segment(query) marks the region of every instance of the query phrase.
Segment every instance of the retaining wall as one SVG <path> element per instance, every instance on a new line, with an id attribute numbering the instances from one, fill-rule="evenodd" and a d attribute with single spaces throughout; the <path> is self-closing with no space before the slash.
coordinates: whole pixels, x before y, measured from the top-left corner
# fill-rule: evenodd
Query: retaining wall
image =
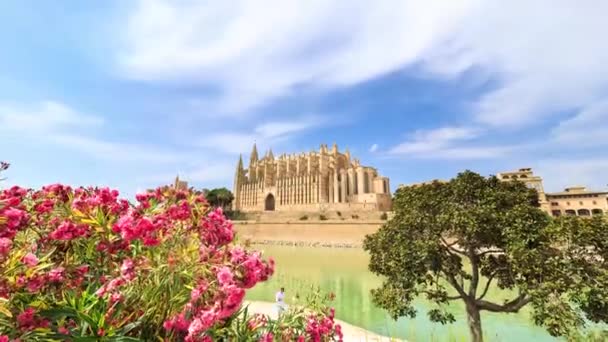
<path id="1" fill-rule="evenodd" d="M 366 235 L 376 232 L 386 221 L 345 222 L 341 221 L 299 222 L 268 222 L 246 221 L 234 221 L 235 228 L 239 239 L 243 241 L 248 240 L 252 243 L 257 244 L 267 244 L 332 247 L 360 247 Z"/>

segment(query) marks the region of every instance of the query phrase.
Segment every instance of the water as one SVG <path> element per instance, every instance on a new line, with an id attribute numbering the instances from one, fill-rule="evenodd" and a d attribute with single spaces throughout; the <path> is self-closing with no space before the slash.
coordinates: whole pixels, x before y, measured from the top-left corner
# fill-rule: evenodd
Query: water
<path id="1" fill-rule="evenodd" d="M 367 270 L 368 256 L 362 249 L 340 249 L 273 246 L 256 246 L 256 249 L 263 250 L 265 256 L 272 256 L 277 264 L 276 272 L 272 279 L 265 283 L 259 284 L 246 295 L 249 300 L 274 301 L 274 294 L 281 287 L 285 287 L 287 304 L 295 294 L 307 292 L 311 285 L 318 286 L 325 292 L 335 292 L 336 298 L 333 305 L 336 309 L 337 318 L 383 335 L 406 339 L 413 342 L 420 341 L 469 341 L 469 335 L 465 311 L 460 302 L 452 302 L 449 309 L 456 317 L 457 323 L 445 325 L 430 322 L 426 314 L 431 305 L 424 300 L 418 300 L 415 304 L 419 314 L 413 319 L 401 319 L 395 322 L 386 313 L 371 302 L 370 290 L 381 285 L 380 279 Z M 529 309 L 525 308 L 516 314 L 498 314 L 482 311 L 482 325 L 485 339 L 489 341 L 531 341 L 540 342 L 561 340 L 551 337 L 543 328 L 533 325 L 529 317 Z M 487 299 L 500 301 L 514 295 L 494 288 L 488 293 Z"/>

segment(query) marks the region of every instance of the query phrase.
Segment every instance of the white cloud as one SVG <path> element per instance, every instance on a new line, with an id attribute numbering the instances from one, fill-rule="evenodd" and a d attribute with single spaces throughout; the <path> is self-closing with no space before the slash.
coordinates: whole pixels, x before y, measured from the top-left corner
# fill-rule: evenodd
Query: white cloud
<path id="1" fill-rule="evenodd" d="M 472 129 L 459 127 L 444 127 L 432 130 L 419 130 L 413 133 L 408 141 L 402 143 L 390 149 L 388 153 L 395 154 L 413 154 L 433 152 L 449 146 L 455 141 L 464 140 L 469 140 L 477 137 L 476 131 Z"/>
<path id="2" fill-rule="evenodd" d="M 608 32 L 608 1 L 537 0 L 490 1 L 472 0 L 450 1 L 382 0 L 371 3 L 363 0 L 333 2 L 324 0 L 255 2 L 243 0 L 236 3 L 141 0 L 128 19 L 125 47 L 118 59 L 121 70 L 130 77 L 153 81 L 177 81 L 209 85 L 220 91 L 219 99 L 210 99 L 206 104 L 216 104 L 226 112 L 242 112 L 290 93 L 300 84 L 320 89 L 350 86 L 411 66 L 429 72 L 431 77 L 456 78 L 472 70 L 488 79 L 489 89 L 471 101 L 470 113 L 458 122 L 464 127 L 476 127 L 475 132 L 435 129 L 436 133 L 424 132 L 389 150 L 391 154 L 443 158 L 486 158 L 503 156 L 519 146 L 488 146 L 484 139 L 494 134 L 527 129 L 540 123 L 557 127 L 552 131 L 536 133 L 534 139 L 548 138 L 548 144 L 541 149 L 545 153 L 552 150 L 550 145 L 586 148 L 592 140 L 604 142 L 605 123 L 604 104 L 608 99 L 608 44 L 604 43 L 602 32 Z M 208 138 L 234 153 L 248 150 L 261 133 L 255 132 L 219 134 Z M 557 125 L 563 114 L 579 110 L 578 115 Z M 597 166 L 595 175 L 601 175 L 601 164 L 589 163 Z"/>
<path id="3" fill-rule="evenodd" d="M 290 121 L 274 121 L 262 123 L 254 128 L 252 132 L 223 132 L 206 135 L 198 141 L 198 146 L 213 148 L 225 152 L 233 154 L 237 154 L 246 152 L 250 150 L 254 142 L 260 145 L 271 147 L 290 138 L 299 133 L 324 124 L 325 120 L 315 116 L 309 117 L 295 118 Z"/>
<path id="4" fill-rule="evenodd" d="M 140 145 L 108 141 L 84 134 L 82 132 L 93 132 L 103 127 L 104 121 L 101 117 L 81 113 L 65 104 L 54 101 L 46 101 L 32 105 L 0 104 L 0 132 L 13 135 L 26 140 L 30 138 L 41 143 L 53 143 L 70 150 L 83 152 L 95 158 L 120 161 L 143 161 L 164 163 L 185 160 L 185 156 L 181 154 Z"/>
<path id="5" fill-rule="evenodd" d="M 606 96 L 605 90 L 608 85 L 608 64 L 601 62 L 608 58 L 608 47 L 598 33 L 608 30 L 608 23 L 605 19 L 605 14 L 608 10 L 608 3 L 604 1 L 575 2 L 569 1 L 529 1 L 517 0 L 506 3 L 502 1 L 485 1 L 472 8 L 460 25 L 443 44 L 436 44 L 428 58 L 431 69 L 446 74 L 457 74 L 472 66 L 477 67 L 498 79 L 497 87 L 480 98 L 473 107 L 476 120 L 494 127 L 512 126 L 516 127 L 533 123 L 562 111 L 590 105 Z"/>
<path id="6" fill-rule="evenodd" d="M 599 147 L 608 145 L 608 112 L 608 100 L 600 102 L 588 106 L 574 116 L 559 123 L 559 125 L 552 130 L 552 143 L 558 143 L 562 146 L 569 145 L 576 148 L 587 147 Z"/>
<path id="7" fill-rule="evenodd" d="M 103 124 L 103 119 L 99 117 L 82 114 L 75 111 L 64 104 L 54 101 L 44 101 L 34 105 L 22 106 L 11 104 L 0 104 L 0 131 L 16 131 L 24 133 L 31 132 L 45 132 L 77 127 L 97 127 Z"/>
<path id="8" fill-rule="evenodd" d="M 373 153 L 377 151 L 379 147 L 378 144 L 374 144 L 369 148 L 369 152 Z"/>
<path id="9" fill-rule="evenodd" d="M 468 10 L 473 1 L 465 0 L 420 2 L 416 1 L 375 1 L 372 7 L 368 1 L 358 0 L 343 2 L 319 0 L 293 1 L 268 1 L 263 5 L 256 1 L 220 2 L 173 2 L 166 0 L 141 0 L 128 20 L 125 47 L 119 56 L 120 67 L 131 77 L 148 80 L 179 80 L 217 85 L 222 91 L 221 107 L 229 111 L 241 111 L 288 93 L 299 84 L 308 83 L 323 87 L 328 87 L 356 84 L 392 71 L 419 60 L 424 51 L 436 41 L 447 35 Z"/>
<path id="10" fill-rule="evenodd" d="M 307 84 L 319 87 L 350 86 L 417 63 L 439 76 L 455 76 L 474 66 L 497 80 L 498 85 L 475 102 L 472 108 L 476 121 L 495 127 L 524 125 L 541 119 L 561 110 L 586 106 L 605 96 L 608 77 L 608 45 L 603 43 L 600 32 L 608 31 L 605 15 L 608 11 L 608 1 L 575 2 L 566 0 L 508 1 L 454 0 L 450 1 L 382 0 L 372 3 L 362 0 L 339 2 L 320 0 L 269 1 L 262 5 L 257 1 L 217 2 L 199 2 L 159 0 L 140 0 L 128 20 L 125 48 L 119 55 L 119 65 L 130 77 L 152 80 L 175 80 L 205 83 L 217 86 L 222 92 L 221 106 L 230 111 L 244 110 L 290 92 L 298 84 Z"/>

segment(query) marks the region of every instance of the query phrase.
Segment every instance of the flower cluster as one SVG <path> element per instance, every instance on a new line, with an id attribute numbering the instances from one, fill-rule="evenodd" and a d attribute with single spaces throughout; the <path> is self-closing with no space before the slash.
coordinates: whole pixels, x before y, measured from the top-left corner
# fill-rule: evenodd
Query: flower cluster
<path id="1" fill-rule="evenodd" d="M 118 191 L 105 188 L 73 188 L 59 183 L 35 191 L 16 187 L 0 191 L 0 296 L 5 304 L 0 309 L 0 319 L 9 324 L 0 325 L 0 342 L 6 340 L 17 341 L 25 337 L 44 340 L 60 334 L 65 341 L 75 336 L 125 336 L 156 341 L 160 336 L 166 340 L 213 341 L 225 325 L 234 323 L 239 316 L 246 290 L 267 279 L 274 273 L 274 262 L 263 258 L 261 253 L 249 250 L 234 244 L 234 228 L 220 209 L 211 210 L 202 195 L 167 187 L 137 195 L 135 204 L 120 198 Z M 320 316 L 308 328 L 300 327 L 300 336 L 334 336 L 340 329 Z M 259 318 L 257 323 L 251 323 L 253 337 L 269 340 L 286 334 L 268 330 L 269 322 Z"/>

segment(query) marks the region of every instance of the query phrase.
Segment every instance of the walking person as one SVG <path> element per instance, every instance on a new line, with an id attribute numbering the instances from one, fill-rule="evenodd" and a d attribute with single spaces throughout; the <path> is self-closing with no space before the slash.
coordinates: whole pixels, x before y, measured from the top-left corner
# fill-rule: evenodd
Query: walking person
<path id="1" fill-rule="evenodd" d="M 284 301 L 284 295 L 285 297 L 284 289 L 285 288 L 281 287 L 279 292 L 276 293 L 275 298 L 278 314 L 279 315 L 281 315 L 285 310 L 286 312 L 287 307 Z"/>

